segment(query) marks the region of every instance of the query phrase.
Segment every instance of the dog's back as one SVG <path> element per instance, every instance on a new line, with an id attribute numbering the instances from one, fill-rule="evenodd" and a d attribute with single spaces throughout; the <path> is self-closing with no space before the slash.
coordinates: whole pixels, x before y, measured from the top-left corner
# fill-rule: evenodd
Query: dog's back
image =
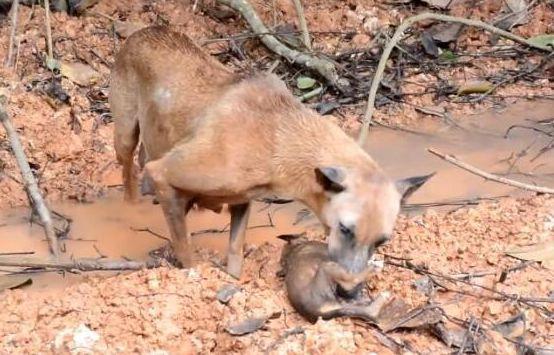
<path id="1" fill-rule="evenodd" d="M 115 148 L 118 160 L 123 166 L 123 175 L 126 199 L 133 200 L 137 197 L 136 171 L 133 162 L 134 153 L 140 139 L 143 145 L 145 161 L 159 158 L 179 141 L 193 130 L 194 118 L 199 116 L 201 112 L 220 96 L 220 92 L 236 79 L 236 75 L 193 43 L 187 36 L 165 27 L 154 26 L 138 31 L 128 38 L 117 55 L 112 71 L 109 101 L 115 125 L 114 138 Z"/>

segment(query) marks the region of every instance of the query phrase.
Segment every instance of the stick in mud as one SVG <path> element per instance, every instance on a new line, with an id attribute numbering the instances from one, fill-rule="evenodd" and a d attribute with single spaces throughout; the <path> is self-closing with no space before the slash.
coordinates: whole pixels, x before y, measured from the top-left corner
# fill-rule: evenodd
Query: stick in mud
<path id="1" fill-rule="evenodd" d="M 45 203 L 41 194 L 34 176 L 29 165 L 28 160 L 23 149 L 22 145 L 9 117 L 2 103 L 0 103 L 0 119 L 6 131 L 12 149 L 18 165 L 20 169 L 31 204 L 39 216 L 44 228 L 46 236 L 48 240 L 51 253 L 57 258 L 60 252 L 57 239 L 50 212 Z"/>
<path id="2" fill-rule="evenodd" d="M 460 160 L 449 154 L 445 154 L 431 148 L 427 148 L 429 152 L 454 165 L 475 175 L 480 176 L 488 180 L 493 181 L 511 186 L 530 191 L 546 194 L 554 194 L 554 189 L 546 187 L 534 185 L 527 184 L 495 175 L 481 170 L 466 163 Z"/>
<path id="3" fill-rule="evenodd" d="M 25 257 L 0 257 L 0 266 L 20 267 L 43 268 L 47 269 L 68 270 L 91 271 L 109 271 L 132 270 L 139 270 L 147 268 L 155 268 L 161 266 L 162 262 L 161 258 L 144 262 L 142 261 L 117 260 L 95 259 L 89 259 L 85 258 L 66 261 L 56 261 Z"/>
<path id="4" fill-rule="evenodd" d="M 47 64 L 50 65 L 50 64 L 53 59 L 52 36 L 51 32 L 50 13 L 50 7 L 49 0 L 44 0 L 45 16 L 46 35 L 47 51 Z"/>
<path id="5" fill-rule="evenodd" d="M 5 64 L 6 67 L 12 67 L 13 63 L 13 51 L 15 43 L 15 39 L 17 30 L 18 14 L 19 0 L 13 0 L 11 8 L 11 14 L 12 18 L 11 25 L 11 31 L 10 35 L 8 52 Z"/>
<path id="6" fill-rule="evenodd" d="M 304 44 L 308 50 L 312 51 L 310 36 L 303 8 L 301 1 L 302 0 L 293 0 L 296 10 L 299 23 L 299 26 L 302 32 L 302 37 Z"/>

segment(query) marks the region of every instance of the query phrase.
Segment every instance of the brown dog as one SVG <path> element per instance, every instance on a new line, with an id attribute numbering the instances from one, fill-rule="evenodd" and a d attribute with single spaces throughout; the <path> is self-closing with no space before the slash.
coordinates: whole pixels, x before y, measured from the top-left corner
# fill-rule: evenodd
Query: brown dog
<path id="1" fill-rule="evenodd" d="M 425 182 L 429 176 L 406 179 L 395 183 L 389 179 L 367 153 L 337 126 L 304 106 L 291 94 L 283 82 L 272 74 L 259 74 L 242 78 L 205 53 L 186 36 L 163 27 L 151 27 L 139 31 L 129 37 L 117 55 L 112 74 L 110 103 L 115 123 L 115 149 L 122 168 L 127 200 L 134 200 L 137 196 L 137 173 L 133 158 L 139 139 L 144 147 L 145 172 L 150 177 L 169 226 L 176 256 L 186 267 L 191 263 L 190 237 L 185 227 L 185 215 L 194 204 L 217 211 L 224 203 L 230 206 L 231 226 L 227 271 L 236 278 L 240 276 L 243 259 L 243 246 L 251 200 L 269 194 L 296 199 L 307 205 L 329 230 L 329 251 L 331 258 L 350 272 L 357 273 L 363 269 L 375 246 L 388 239 L 393 229 L 401 201 Z"/>
<path id="2" fill-rule="evenodd" d="M 282 267 L 281 276 L 285 276 L 285 283 L 289 300 L 296 311 L 310 321 L 314 322 L 320 317 L 324 319 L 339 317 L 355 317 L 374 322 L 376 315 L 371 306 L 371 301 L 355 301 L 347 302 L 339 296 L 339 288 L 347 292 L 353 291 L 361 286 L 366 279 L 370 271 L 367 267 L 359 273 L 349 273 L 341 266 L 329 258 L 327 244 L 316 241 L 309 241 L 297 235 L 282 235 L 277 237 L 288 242 L 283 249 L 280 262 Z"/>

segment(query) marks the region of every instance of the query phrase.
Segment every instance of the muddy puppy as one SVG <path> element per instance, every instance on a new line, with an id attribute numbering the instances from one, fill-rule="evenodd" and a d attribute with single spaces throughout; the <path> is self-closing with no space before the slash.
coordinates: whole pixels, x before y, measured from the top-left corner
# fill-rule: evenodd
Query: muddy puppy
<path id="1" fill-rule="evenodd" d="M 341 296 L 340 289 L 348 293 L 360 288 L 370 272 L 369 267 L 358 273 L 349 273 L 341 266 L 330 258 L 327 244 L 316 241 L 309 241 L 301 235 L 282 235 L 277 237 L 288 242 L 283 249 L 280 261 L 282 268 L 279 274 L 284 277 L 289 300 L 296 311 L 311 322 L 315 322 L 318 318 L 329 319 L 339 317 L 351 317 L 360 318 L 371 322 L 375 322 L 376 313 L 369 300 L 348 299 Z"/>

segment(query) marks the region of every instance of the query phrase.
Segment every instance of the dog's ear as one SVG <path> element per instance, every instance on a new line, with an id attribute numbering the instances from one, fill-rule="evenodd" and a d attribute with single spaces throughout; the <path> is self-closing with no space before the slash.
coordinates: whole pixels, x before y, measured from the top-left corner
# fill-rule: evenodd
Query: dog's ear
<path id="1" fill-rule="evenodd" d="M 277 236 L 277 238 L 287 242 L 287 243 L 291 243 L 291 242 L 299 239 L 304 237 L 305 235 L 305 233 L 302 233 L 298 234 L 284 234 Z"/>
<path id="2" fill-rule="evenodd" d="M 343 168 L 335 167 L 319 167 L 314 170 L 317 182 L 322 186 L 325 191 L 338 193 L 346 189 L 343 184 L 346 174 Z"/>
<path id="3" fill-rule="evenodd" d="M 401 195 L 401 203 L 403 204 L 406 200 L 408 198 L 425 183 L 432 177 L 435 175 L 435 172 L 427 175 L 421 176 L 412 177 L 396 181 L 396 187 L 398 191 Z"/>

